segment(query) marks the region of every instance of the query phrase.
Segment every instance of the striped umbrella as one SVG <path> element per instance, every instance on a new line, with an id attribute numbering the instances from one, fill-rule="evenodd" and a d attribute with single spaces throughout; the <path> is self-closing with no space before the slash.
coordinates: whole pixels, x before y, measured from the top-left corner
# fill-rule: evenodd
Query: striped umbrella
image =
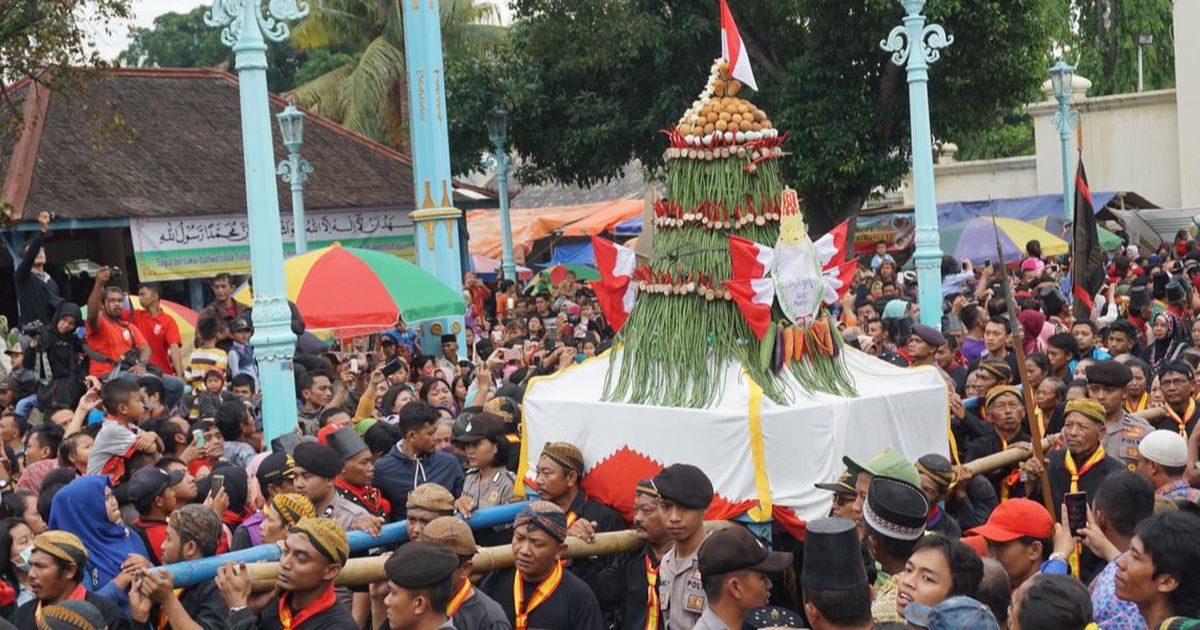
<path id="1" fill-rule="evenodd" d="M 1014 219 L 996 217 L 994 225 L 992 218 L 977 217 L 940 230 L 940 241 L 943 252 L 952 255 L 960 261 L 968 259 L 977 264 L 996 259 L 996 238 L 998 233 L 1005 264 L 1017 263 L 1024 255 L 1026 243 L 1031 240 L 1039 240 L 1044 255 L 1051 256 L 1066 254 L 1069 246 L 1066 241 L 1030 223 Z"/>
<path id="2" fill-rule="evenodd" d="M 462 296 L 419 267 L 398 256 L 373 250 L 345 247 L 335 244 L 290 258 L 283 263 L 288 299 L 294 302 L 309 329 L 335 331 L 342 337 L 367 334 L 392 327 L 401 313 L 408 322 L 465 314 L 466 306 Z M 252 306 L 252 294 L 248 284 L 235 292 L 235 300 Z"/>

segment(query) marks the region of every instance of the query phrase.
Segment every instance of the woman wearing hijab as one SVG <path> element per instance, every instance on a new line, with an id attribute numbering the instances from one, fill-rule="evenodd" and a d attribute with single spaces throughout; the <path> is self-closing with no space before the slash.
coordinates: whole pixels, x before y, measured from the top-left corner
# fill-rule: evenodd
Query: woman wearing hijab
<path id="1" fill-rule="evenodd" d="M 1153 371 L 1157 371 L 1161 363 L 1175 359 L 1186 345 L 1183 336 L 1179 320 L 1172 312 L 1164 310 L 1155 315 L 1152 320 L 1153 339 L 1146 349 L 1143 358 Z"/>
<path id="2" fill-rule="evenodd" d="M 1026 356 L 1039 352 L 1045 352 L 1045 343 L 1043 337 L 1046 326 L 1046 316 L 1039 311 L 1033 310 L 1024 310 L 1017 315 L 1023 332 L 1023 347 Z M 1053 328 L 1049 332 L 1053 335 Z"/>
<path id="3" fill-rule="evenodd" d="M 89 592 L 95 592 L 127 610 L 128 602 L 126 592 L 131 582 L 135 570 L 154 566 L 147 560 L 148 553 L 140 537 L 123 525 L 118 502 L 112 491 L 108 477 L 101 476 L 82 476 L 69 483 L 55 494 L 51 504 L 50 529 L 67 531 L 80 539 L 89 553 L 82 583 Z"/>

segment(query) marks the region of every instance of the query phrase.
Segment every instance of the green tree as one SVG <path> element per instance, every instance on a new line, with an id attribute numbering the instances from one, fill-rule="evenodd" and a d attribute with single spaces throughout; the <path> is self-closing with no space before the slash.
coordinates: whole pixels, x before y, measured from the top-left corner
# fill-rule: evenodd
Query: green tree
<path id="1" fill-rule="evenodd" d="M 9 88 L 25 79 L 38 83 L 57 93 L 71 95 L 85 89 L 87 80 L 109 65 L 100 55 L 94 44 L 94 35 L 98 27 L 106 32 L 111 21 L 129 17 L 129 0 L 2 0 L 0 4 L 0 135 L 6 152 L 17 139 L 23 122 L 21 99 Z M 97 123 L 109 129 L 120 125 L 120 117 L 114 112 L 93 112 Z M 85 8 L 91 12 L 90 24 L 82 18 Z"/>
<path id="2" fill-rule="evenodd" d="M 231 48 L 220 41 L 220 29 L 206 25 L 203 17 L 210 7 L 200 6 L 187 13 L 167 13 L 156 17 L 151 28 L 140 27 L 133 31 L 130 44 L 118 57 L 118 63 L 130 67 L 194 68 L 211 67 L 227 62 L 232 72 L 234 59 Z M 344 63 L 351 57 L 345 53 L 323 49 L 300 52 L 286 40 L 280 43 L 268 42 L 268 88 L 275 93 L 288 91 L 301 81 L 326 72 L 331 66 L 330 59 L 336 59 L 338 63 Z"/>
<path id="3" fill-rule="evenodd" d="M 513 146 L 524 157 L 523 181 L 553 180 L 588 185 L 617 175 L 632 158 L 657 171 L 665 143 L 656 132 L 675 123 L 702 87 L 712 60 L 721 53 L 716 0 L 514 0 L 510 57 L 503 61 L 512 115 Z M 895 186 L 907 171 L 910 152 L 907 93 L 904 70 L 894 65 L 878 44 L 901 19 L 903 11 L 895 0 L 740 0 L 733 8 L 762 92 L 747 96 L 770 115 L 778 128 L 792 132 L 784 167 L 785 180 L 806 195 L 806 212 L 819 230 L 857 211 L 875 186 Z M 930 19 L 943 25 L 956 39 L 930 71 L 932 123 L 937 138 L 954 138 L 1002 116 L 1034 95 L 1047 65 L 1055 0 L 932 0 L 925 10 Z M 458 115 L 481 120 L 482 112 L 459 111 Z"/>
<path id="4" fill-rule="evenodd" d="M 1088 95 L 1095 96 L 1110 94 L 1135 92 L 1137 88 L 1137 43 L 1139 35 L 1153 35 L 1153 44 L 1145 47 L 1143 60 L 1145 90 L 1168 88 L 1174 86 L 1174 44 L 1172 0 L 1071 0 L 1076 21 L 1070 39 L 1073 46 L 1067 57 L 1078 65 L 1077 72 L 1094 83 Z"/>
<path id="5" fill-rule="evenodd" d="M 295 27 L 292 41 L 302 50 L 330 47 L 356 51 L 353 59 L 297 87 L 294 92 L 305 106 L 368 137 L 399 148 L 407 147 L 407 92 L 404 75 L 402 8 L 398 0 L 328 0 L 312 4 L 311 13 Z M 440 4 L 444 51 L 447 67 L 468 56 L 479 55 L 504 41 L 505 29 L 496 25 L 495 6 L 472 0 L 443 0 Z M 453 75 L 448 72 L 446 90 L 449 95 Z M 454 117 L 454 105 L 448 103 L 449 114 Z"/>

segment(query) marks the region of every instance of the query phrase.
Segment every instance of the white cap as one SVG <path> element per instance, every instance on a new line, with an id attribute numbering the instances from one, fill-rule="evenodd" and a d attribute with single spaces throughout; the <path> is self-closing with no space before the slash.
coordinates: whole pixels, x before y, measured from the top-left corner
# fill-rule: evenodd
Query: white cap
<path id="1" fill-rule="evenodd" d="M 1139 446 L 1139 451 L 1146 459 L 1167 467 L 1183 467 L 1187 465 L 1188 457 L 1188 447 L 1185 439 L 1176 432 L 1168 430 L 1155 430 L 1144 437 Z"/>

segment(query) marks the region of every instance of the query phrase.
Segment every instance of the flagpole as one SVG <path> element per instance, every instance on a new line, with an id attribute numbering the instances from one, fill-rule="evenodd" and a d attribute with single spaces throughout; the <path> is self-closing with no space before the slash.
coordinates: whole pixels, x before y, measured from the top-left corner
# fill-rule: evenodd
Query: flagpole
<path id="1" fill-rule="evenodd" d="M 1042 427 L 1037 421 L 1033 394 L 1030 387 L 1023 342 L 1022 328 L 1019 323 L 1006 265 L 1004 260 L 993 206 L 990 208 L 998 262 L 1001 266 L 1001 289 L 1004 295 L 1007 311 L 1010 321 L 1010 331 L 1017 332 L 1018 338 L 1013 344 L 1016 355 L 1022 395 L 1029 425 L 1034 456 L 1039 463 L 1045 464 L 1044 451 L 1042 441 Z M 1039 477 L 1044 505 L 1050 515 L 1056 514 L 1053 504 L 1053 500 L 1048 475 L 1044 473 Z"/>

